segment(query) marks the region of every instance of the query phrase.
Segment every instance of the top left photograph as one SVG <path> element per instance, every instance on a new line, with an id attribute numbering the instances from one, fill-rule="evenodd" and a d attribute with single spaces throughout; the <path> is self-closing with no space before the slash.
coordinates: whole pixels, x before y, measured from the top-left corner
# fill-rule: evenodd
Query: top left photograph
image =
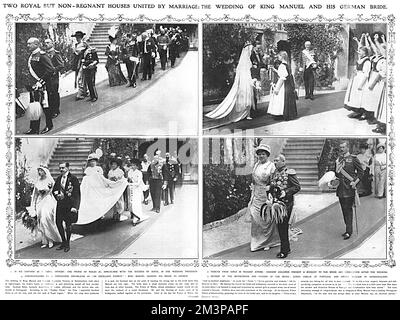
<path id="1" fill-rule="evenodd" d="M 16 135 L 128 135 L 190 136 L 198 134 L 198 74 L 199 70 L 198 37 L 198 24 L 111 23 L 75 22 L 73 23 L 15 23 L 15 30 L 15 131 Z"/>

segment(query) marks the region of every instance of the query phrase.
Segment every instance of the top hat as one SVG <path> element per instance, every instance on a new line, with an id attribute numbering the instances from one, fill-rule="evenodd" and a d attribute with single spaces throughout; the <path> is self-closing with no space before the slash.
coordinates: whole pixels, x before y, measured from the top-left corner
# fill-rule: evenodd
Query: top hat
<path id="1" fill-rule="evenodd" d="M 86 33 L 84 33 L 81 31 L 76 31 L 75 34 L 71 35 L 71 37 L 82 37 L 86 35 Z"/>
<path id="2" fill-rule="evenodd" d="M 255 151 L 257 155 L 259 151 L 266 151 L 268 154 L 269 155 L 271 154 L 271 150 L 269 146 L 265 144 L 261 143 L 258 147 L 257 146 Z"/>

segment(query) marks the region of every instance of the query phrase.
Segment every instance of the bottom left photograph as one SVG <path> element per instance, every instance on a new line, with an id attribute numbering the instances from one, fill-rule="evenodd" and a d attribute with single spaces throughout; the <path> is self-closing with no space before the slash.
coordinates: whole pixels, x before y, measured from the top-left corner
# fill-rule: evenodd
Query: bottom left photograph
<path id="1" fill-rule="evenodd" d="M 69 137 L 65 138 L 15 138 L 15 232 L 14 243 L 15 259 L 84 259 L 119 258 L 135 259 L 139 258 L 160 259 L 189 259 L 198 258 L 198 194 L 198 140 L 188 138 L 90 138 Z"/>

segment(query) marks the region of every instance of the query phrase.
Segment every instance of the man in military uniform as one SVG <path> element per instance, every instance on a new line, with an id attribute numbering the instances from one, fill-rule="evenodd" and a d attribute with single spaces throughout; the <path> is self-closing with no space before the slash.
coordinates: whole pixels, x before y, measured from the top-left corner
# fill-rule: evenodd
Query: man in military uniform
<path id="1" fill-rule="evenodd" d="M 49 106 L 52 111 L 52 117 L 55 118 L 60 114 L 60 106 L 59 83 L 59 77 L 60 73 L 64 67 L 64 62 L 59 51 L 55 50 L 53 41 L 48 38 L 44 42 L 47 55 L 49 56 L 55 69 L 55 70 L 48 85 L 48 92 Z"/>
<path id="2" fill-rule="evenodd" d="M 355 203 L 356 189 L 357 183 L 361 180 L 363 173 L 362 165 L 357 157 L 349 153 L 349 145 L 348 141 L 342 141 L 340 145 L 340 155 L 335 164 L 335 174 L 339 181 L 339 184 L 336 193 L 339 199 L 346 227 L 346 231 L 342 235 L 345 240 L 349 239 L 353 232 L 353 206 Z"/>
<path id="3" fill-rule="evenodd" d="M 152 37 L 149 37 L 149 36 L 145 31 L 142 35 L 142 42 L 140 42 L 140 52 L 142 57 L 143 69 L 142 80 L 151 80 L 152 74 L 152 69 L 151 60 L 154 56 L 155 58 L 156 50 L 156 46 Z"/>
<path id="4" fill-rule="evenodd" d="M 88 46 L 84 52 L 83 54 L 82 65 L 85 81 L 88 87 L 90 93 L 90 97 L 89 101 L 93 102 L 97 101 L 98 97 L 97 91 L 95 85 L 95 77 L 97 69 L 97 65 L 99 62 L 98 56 L 95 48 Z"/>
<path id="5" fill-rule="evenodd" d="M 170 33 L 169 55 L 169 58 L 171 62 L 171 68 L 173 68 L 175 66 L 176 58 L 180 57 L 179 56 L 179 36 L 178 31 L 177 33 L 175 29 L 172 29 Z"/>
<path id="6" fill-rule="evenodd" d="M 138 65 L 139 60 L 138 55 L 139 57 L 139 49 L 136 36 L 132 36 L 131 34 L 126 34 L 126 41 L 122 49 L 123 60 L 126 66 L 128 73 L 128 82 L 127 87 L 137 87 L 136 80 L 136 69 Z"/>
<path id="7" fill-rule="evenodd" d="M 29 38 L 26 44 L 31 52 L 31 54 L 28 60 L 28 65 L 29 71 L 35 83 L 31 83 L 29 86 L 30 94 L 30 102 L 38 101 L 41 105 L 46 119 L 46 126 L 40 133 L 43 134 L 48 132 L 53 128 L 52 115 L 52 111 L 49 107 L 48 102 L 45 97 L 45 91 L 48 85 L 51 81 L 51 78 L 55 71 L 55 69 L 50 59 L 45 52 L 40 49 L 40 41 L 36 38 Z M 39 134 L 40 127 L 40 117 L 39 119 L 30 121 L 30 129 L 24 134 Z"/>
<path id="8" fill-rule="evenodd" d="M 256 79 L 259 82 L 261 82 L 261 70 L 262 68 L 266 68 L 266 66 L 263 59 L 263 54 L 260 40 L 256 40 L 255 45 L 251 53 L 250 57 L 251 63 L 252 61 L 251 75 L 252 79 Z M 254 92 L 253 96 L 254 102 L 254 108 L 255 109 L 251 108 L 250 113 L 250 117 L 254 118 L 257 114 L 257 91 L 256 87 L 253 87 L 253 92 Z"/>
<path id="9" fill-rule="evenodd" d="M 273 160 L 276 167 L 276 170 L 272 176 L 270 185 L 268 189 L 269 190 L 274 187 L 278 187 L 281 191 L 281 194 L 279 200 L 285 204 L 287 213 L 277 224 L 279 235 L 281 242 L 281 246 L 280 251 L 277 255 L 277 257 L 282 259 L 287 257 L 290 252 L 289 233 L 289 223 L 291 216 L 293 208 L 294 202 L 294 194 L 298 193 L 301 188 L 294 169 L 288 169 L 286 166 L 286 160 L 284 155 L 281 154 Z"/>
<path id="10" fill-rule="evenodd" d="M 299 71 L 305 73 L 303 74 L 305 89 L 305 99 L 314 100 L 314 84 L 315 82 L 314 71 L 317 67 L 316 59 L 314 49 L 311 48 L 311 41 L 306 41 L 304 45 L 305 47 L 301 54 L 300 66 Z"/>
<path id="11" fill-rule="evenodd" d="M 149 176 L 149 180 L 150 192 L 153 204 L 153 208 L 151 210 L 160 213 L 161 197 L 163 186 L 162 163 L 162 159 L 160 156 L 156 155 L 152 161 L 148 169 Z"/>
<path id="12" fill-rule="evenodd" d="M 173 204 L 174 202 L 175 185 L 178 178 L 179 172 L 178 162 L 170 158 L 170 154 L 166 152 L 165 158 L 166 158 L 162 168 L 162 173 L 164 181 L 164 204 L 165 206 L 169 204 L 169 203 Z"/>
<path id="13" fill-rule="evenodd" d="M 167 50 L 170 42 L 170 38 L 166 34 L 165 29 L 161 27 L 160 30 L 160 34 L 157 38 L 158 46 L 158 50 L 160 58 L 161 66 L 162 70 L 164 70 L 166 69 L 167 57 Z"/>

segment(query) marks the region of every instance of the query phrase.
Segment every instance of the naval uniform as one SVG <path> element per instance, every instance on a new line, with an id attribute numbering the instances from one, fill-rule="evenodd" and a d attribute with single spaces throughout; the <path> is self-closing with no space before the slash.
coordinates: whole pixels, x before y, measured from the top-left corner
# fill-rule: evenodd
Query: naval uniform
<path id="1" fill-rule="evenodd" d="M 163 164 L 162 171 L 163 178 L 164 180 L 164 184 L 166 187 L 164 190 L 164 201 L 165 205 L 175 202 L 174 201 L 175 185 L 178 178 L 179 172 L 179 167 L 177 161 L 170 159 Z M 168 197 L 169 194 L 169 199 Z"/>
<path id="2" fill-rule="evenodd" d="M 46 119 L 46 128 L 53 129 L 52 115 L 52 111 L 48 106 L 48 102 L 44 101 L 45 97 L 44 91 L 46 90 L 48 85 L 51 81 L 51 78 L 55 71 L 55 69 L 52 63 L 50 58 L 47 56 L 46 52 L 42 51 L 38 48 L 32 52 L 28 60 L 28 65 L 29 71 L 31 75 L 37 83 L 31 83 L 33 89 L 30 93 L 30 102 L 38 101 L 41 105 Z M 38 120 L 34 120 L 30 121 L 30 129 L 29 133 L 34 134 L 39 134 L 40 124 L 40 117 Z M 40 84 L 40 88 L 36 88 L 36 84 Z"/>
<path id="3" fill-rule="evenodd" d="M 85 81 L 89 90 L 91 99 L 95 101 L 99 98 L 98 97 L 97 91 L 95 85 L 95 77 L 97 69 L 97 65 L 99 61 L 97 53 L 95 48 L 89 47 L 84 51 L 82 62 L 84 67 L 84 73 Z"/>
<path id="4" fill-rule="evenodd" d="M 335 172 L 336 176 L 339 180 L 339 184 L 337 189 L 336 194 L 339 200 L 343 214 L 344 220 L 346 227 L 346 233 L 352 236 L 353 230 L 353 206 L 355 199 L 355 190 L 350 184 L 351 181 L 345 177 L 342 173 L 339 172 L 341 167 L 355 180 L 361 180 L 363 173 L 363 169 L 361 163 L 357 157 L 348 153 L 347 155 L 340 157 L 336 160 L 335 167 Z"/>
<path id="5" fill-rule="evenodd" d="M 60 106 L 59 83 L 59 77 L 60 73 L 64 67 L 64 62 L 61 56 L 60 52 L 53 48 L 49 50 L 48 49 L 47 54 L 50 58 L 55 69 L 55 71 L 51 77 L 49 84 L 47 85 L 48 91 L 49 106 L 52 111 L 53 115 L 58 115 L 60 112 Z"/>
<path id="6" fill-rule="evenodd" d="M 156 47 L 153 38 L 148 38 L 146 39 L 140 43 L 140 51 L 142 56 L 143 62 L 143 69 L 142 80 L 151 80 L 152 74 L 152 55 L 155 55 L 156 51 Z"/>
<path id="7" fill-rule="evenodd" d="M 285 192 L 285 196 L 280 199 L 286 205 L 287 215 L 283 219 L 283 221 L 279 221 L 277 225 L 280 239 L 281 243 L 281 248 L 280 252 L 287 255 L 290 251 L 289 234 L 289 223 L 294 203 L 294 194 L 298 193 L 301 189 L 300 184 L 296 175 L 296 171 L 293 169 L 289 169 L 285 166 L 279 169 L 277 168 L 273 174 L 271 180 L 270 187 L 278 187 Z"/>

